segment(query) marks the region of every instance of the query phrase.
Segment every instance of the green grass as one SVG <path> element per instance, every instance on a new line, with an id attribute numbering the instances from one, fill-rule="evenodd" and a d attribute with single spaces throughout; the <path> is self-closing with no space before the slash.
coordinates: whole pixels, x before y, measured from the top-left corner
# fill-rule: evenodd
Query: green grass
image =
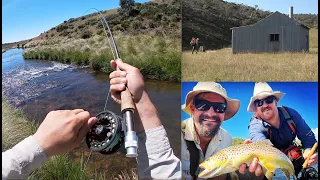
<path id="1" fill-rule="evenodd" d="M 182 55 L 182 81 L 262 81 L 318 81 L 318 40 L 317 29 L 310 29 L 310 53 L 263 53 L 255 54 L 251 53 L 243 54 L 234 54 L 231 52 L 231 48 L 226 48 L 214 51 L 207 51 L 206 53 L 200 52 L 197 54 L 191 54 L 191 52 L 184 52 Z"/>
<path id="2" fill-rule="evenodd" d="M 27 137 L 35 133 L 36 131 L 36 125 L 33 123 L 27 120 L 23 115 L 23 111 L 20 109 L 15 109 L 11 106 L 8 104 L 6 100 L 2 98 L 2 151 L 4 151 L 13 147 L 13 146 Z"/>
<path id="3" fill-rule="evenodd" d="M 149 35 L 126 36 L 121 36 L 115 37 L 121 58 L 126 62 L 140 69 L 143 75 L 148 78 L 164 80 L 180 81 L 181 77 L 180 43 L 180 39 L 176 38 L 172 39 L 167 36 Z M 22 56 L 26 59 L 40 59 L 56 61 L 64 63 L 71 63 L 81 65 L 88 65 L 91 69 L 103 71 L 108 73 L 112 71 L 109 66 L 109 62 L 113 57 L 112 52 L 108 43 L 106 40 L 101 41 L 101 36 L 96 36 L 86 40 L 78 40 L 68 41 L 58 46 L 48 45 L 50 46 L 43 46 L 26 51 Z"/>
<path id="4" fill-rule="evenodd" d="M 79 162 L 74 161 L 68 152 L 63 154 L 51 157 L 39 168 L 32 172 L 28 178 L 28 180 L 42 179 L 51 180 L 89 180 L 93 179 L 98 180 L 111 179 L 118 180 L 127 179 L 138 180 L 137 176 L 136 169 L 132 169 L 132 172 L 123 171 L 119 174 L 115 176 L 111 177 L 106 174 L 102 173 L 98 173 L 88 165 L 84 167 L 85 163 L 84 163 L 87 158 L 82 154 Z M 22 110 L 13 107 L 7 102 L 5 98 L 2 98 L 2 152 L 3 152 L 11 148 L 25 138 L 35 133 L 38 127 L 30 120 L 25 117 Z"/>
<path id="5" fill-rule="evenodd" d="M 37 169 L 30 175 L 28 179 L 30 180 L 37 179 L 58 180 L 68 179 L 69 180 L 85 180 L 90 179 L 91 175 L 89 171 L 84 171 L 83 164 L 83 157 L 80 164 L 78 163 L 73 162 L 68 153 L 67 153 L 60 155 L 51 157 L 49 161 L 48 161 L 44 164 L 38 169 Z"/>

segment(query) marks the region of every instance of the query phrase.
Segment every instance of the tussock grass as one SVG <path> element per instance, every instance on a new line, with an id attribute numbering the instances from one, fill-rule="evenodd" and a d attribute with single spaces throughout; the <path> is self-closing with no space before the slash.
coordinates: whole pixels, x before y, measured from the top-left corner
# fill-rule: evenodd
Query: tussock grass
<path id="1" fill-rule="evenodd" d="M 318 44 L 317 29 L 311 29 L 310 34 L 310 52 L 308 53 L 300 52 L 302 53 L 264 53 L 254 54 L 250 53 L 246 54 L 232 54 L 231 48 L 226 48 L 214 51 L 207 51 L 206 53 L 200 52 L 197 54 L 191 54 L 191 52 L 184 52 L 182 55 L 182 81 L 318 81 Z"/>
<path id="2" fill-rule="evenodd" d="M 37 169 L 29 176 L 28 180 L 40 179 L 55 180 L 61 180 L 65 179 L 72 180 L 89 180 L 91 175 L 90 175 L 89 171 L 83 171 L 83 157 L 80 163 L 81 164 L 73 162 L 68 153 L 67 153 L 57 156 L 50 157 L 50 160 L 49 160 L 38 169 Z"/>
<path id="3" fill-rule="evenodd" d="M 14 109 L 3 97 L 2 100 L 2 153 L 6 150 L 11 148 L 19 142 L 36 132 L 36 125 L 25 118 L 21 109 Z"/>
<path id="4" fill-rule="evenodd" d="M 170 80 L 175 81 L 180 81 L 181 77 L 181 63 L 180 54 L 181 44 L 179 38 L 171 38 L 165 35 L 140 35 L 134 36 L 122 35 L 115 37 L 121 58 L 126 62 L 140 69 L 144 76 L 154 79 Z M 68 40 L 60 45 L 51 45 L 34 48 L 25 51 L 23 55 L 25 59 L 40 59 L 56 61 L 64 63 L 71 63 L 81 65 L 89 65 L 92 69 L 106 72 L 110 72 L 109 62 L 113 57 L 111 49 L 107 40 L 101 40 L 102 36 L 95 36 L 89 39 L 77 39 L 72 41 Z"/>

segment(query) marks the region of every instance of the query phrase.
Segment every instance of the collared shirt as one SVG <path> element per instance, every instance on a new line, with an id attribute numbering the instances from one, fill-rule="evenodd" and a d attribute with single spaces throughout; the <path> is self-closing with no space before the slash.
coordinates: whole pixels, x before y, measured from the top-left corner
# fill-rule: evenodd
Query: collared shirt
<path id="1" fill-rule="evenodd" d="M 295 131 L 296 129 L 296 135 L 293 133 L 285 119 L 284 115 L 280 114 L 279 106 L 278 108 L 280 120 L 280 124 L 279 128 L 277 128 L 266 121 L 262 119 L 262 122 L 255 118 L 251 120 L 249 127 L 249 135 L 250 139 L 254 142 L 266 139 L 270 136 L 267 135 L 266 129 L 263 125 L 263 123 L 268 126 L 272 134 L 271 141 L 278 149 L 288 148 L 293 142 L 296 137 L 300 140 L 304 149 L 311 148 L 316 141 L 315 136 L 311 129 L 304 120 L 298 112 L 291 108 L 286 107 L 286 109 L 292 118 L 296 126 Z"/>
<path id="2" fill-rule="evenodd" d="M 193 119 L 194 118 L 190 118 L 184 121 L 185 125 L 185 126 L 182 131 L 184 132 L 181 137 L 181 149 L 182 155 L 181 153 L 182 173 L 183 179 L 187 179 L 188 180 L 193 178 L 190 174 L 190 156 L 185 140 L 192 141 L 194 141 L 196 146 L 199 150 L 200 155 L 199 158 L 199 163 L 203 162 L 203 161 L 219 151 L 232 145 L 232 138 L 230 134 L 225 130 L 221 127 L 218 132 L 210 141 L 206 151 L 205 156 L 200 146 L 200 139 L 198 135 L 195 130 Z M 200 179 L 202 178 L 197 178 Z"/>

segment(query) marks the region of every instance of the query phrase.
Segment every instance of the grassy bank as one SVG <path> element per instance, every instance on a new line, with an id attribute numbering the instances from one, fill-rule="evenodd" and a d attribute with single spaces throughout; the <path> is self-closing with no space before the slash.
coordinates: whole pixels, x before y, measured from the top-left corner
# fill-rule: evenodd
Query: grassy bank
<path id="1" fill-rule="evenodd" d="M 137 176 L 136 171 L 128 172 L 124 171 L 120 174 L 116 176 L 110 177 L 103 174 L 98 174 L 93 170 L 88 168 L 84 168 L 86 158 L 83 155 L 79 162 L 75 162 L 68 153 L 60 155 L 51 157 L 39 168 L 34 171 L 28 178 L 29 180 L 38 179 L 53 179 L 57 180 L 61 179 L 76 180 L 87 180 L 94 179 L 98 180 L 109 179 L 111 178 L 115 180 L 130 179 L 134 180 L 138 179 Z M 35 133 L 37 128 L 37 126 L 25 117 L 21 109 L 17 109 L 9 105 L 5 99 L 2 99 L 2 152 L 6 151 L 6 150 L 11 148 L 25 138 Z"/>
<path id="2" fill-rule="evenodd" d="M 115 37 L 121 58 L 126 62 L 140 69 L 144 76 L 152 79 L 156 79 L 176 81 L 180 81 L 181 77 L 180 43 L 180 39 L 174 39 L 164 36 L 150 35 L 127 36 L 124 35 Z M 56 61 L 64 63 L 71 63 L 81 65 L 89 65 L 90 68 L 106 72 L 111 72 L 109 65 L 110 60 L 113 59 L 112 52 L 108 43 L 104 36 L 95 36 L 89 39 L 82 39 L 68 40 L 58 45 L 43 46 L 27 50 L 23 55 L 25 59 L 40 59 Z"/>
<path id="3" fill-rule="evenodd" d="M 232 54 L 231 48 L 226 48 L 214 51 L 209 51 L 205 53 L 201 52 L 197 54 L 191 54 L 191 52 L 184 52 L 182 55 L 182 81 L 318 81 L 318 37 L 316 29 L 310 29 L 310 53 L 304 53 L 267 53 L 251 54 L 253 53 L 243 54 Z"/>

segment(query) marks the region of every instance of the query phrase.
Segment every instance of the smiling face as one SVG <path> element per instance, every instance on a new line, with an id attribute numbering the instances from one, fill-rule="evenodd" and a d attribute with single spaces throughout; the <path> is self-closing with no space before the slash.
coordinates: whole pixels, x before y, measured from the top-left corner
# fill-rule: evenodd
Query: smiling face
<path id="1" fill-rule="evenodd" d="M 272 102 L 270 97 L 266 97 L 262 103 L 261 101 L 261 106 L 257 105 L 260 103 L 255 103 L 256 108 L 256 112 L 257 110 L 259 116 L 263 119 L 267 121 L 275 117 L 276 115 L 278 110 L 277 107 L 277 100 L 274 98 Z M 268 102 L 267 98 L 269 98 L 269 104 L 266 102 Z"/>
<path id="2" fill-rule="evenodd" d="M 195 126 L 197 132 L 200 137 L 212 138 L 218 131 L 225 117 L 225 112 L 221 113 L 216 113 L 212 105 L 209 110 L 200 110 L 195 107 L 197 107 L 193 102 L 190 106 L 191 111 Z M 225 99 L 221 96 L 215 93 L 201 93 L 195 97 L 197 101 L 198 100 L 203 100 L 211 102 L 221 103 L 225 103 Z"/>

